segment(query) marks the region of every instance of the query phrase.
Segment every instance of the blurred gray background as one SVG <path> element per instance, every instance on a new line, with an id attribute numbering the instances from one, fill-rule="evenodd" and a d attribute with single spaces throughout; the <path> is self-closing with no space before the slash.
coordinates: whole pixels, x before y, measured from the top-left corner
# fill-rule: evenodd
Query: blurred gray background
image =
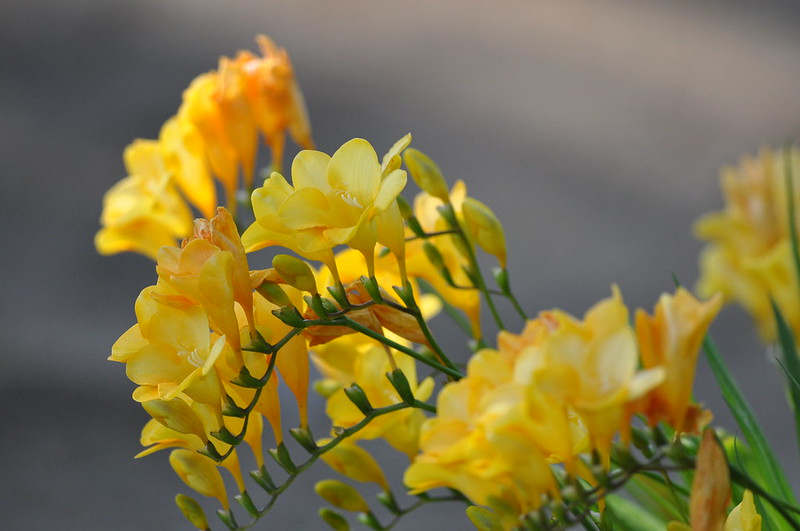
<path id="1" fill-rule="evenodd" d="M 182 91 L 193 77 L 216 66 L 217 56 L 255 47 L 254 35 L 265 32 L 289 50 L 305 93 L 319 146 L 329 153 L 353 136 L 368 138 L 381 152 L 408 130 L 414 134 L 414 145 L 437 159 L 450 181 L 465 179 L 472 195 L 494 208 L 506 225 L 513 283 L 530 312 L 557 306 L 580 315 L 618 282 L 629 305 L 651 309 L 661 291 L 672 289 L 671 270 L 688 284 L 696 280 L 699 245 L 690 235 L 692 222 L 703 213 L 722 206 L 716 178 L 720 166 L 800 132 L 800 7 L 793 1 L 675 2 L 608 0 L 578 1 L 324 1 L 76 0 L 68 2 L 7 0 L 0 5 L 0 149 L 3 172 L 0 392 L 4 446 L 0 459 L 0 530 L 189 529 L 171 500 L 176 492 L 189 492 L 168 467 L 165 453 L 133 461 L 145 415 L 131 399 L 123 366 L 105 361 L 114 340 L 134 322 L 133 302 L 138 292 L 156 279 L 152 262 L 138 255 L 97 256 L 92 243 L 104 191 L 124 175 L 121 152 L 134 137 L 155 138 L 163 121 L 177 110 Z M 778 373 L 740 309 L 727 308 L 713 329 L 725 355 L 758 412 L 796 486 L 800 486 L 798 459 Z M 321 529 L 315 510 L 321 503 L 310 491 L 315 478 L 333 475 L 322 465 L 294 485 L 263 529 Z M 398 529 L 463 529 L 463 507 L 438 506 L 400 523 Z M 734 429 L 703 362 L 695 394 L 711 406 L 722 424 Z M 400 458 L 391 482 L 400 487 Z M 324 419 L 317 413 L 317 434 L 324 432 Z M 506 310 L 512 329 L 522 325 Z M 464 352 L 455 337 L 451 349 Z"/>

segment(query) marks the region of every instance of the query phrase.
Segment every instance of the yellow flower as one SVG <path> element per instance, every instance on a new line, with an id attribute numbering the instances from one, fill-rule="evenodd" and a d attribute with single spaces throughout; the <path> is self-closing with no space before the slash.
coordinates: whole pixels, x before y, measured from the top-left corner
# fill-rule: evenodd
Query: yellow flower
<path id="1" fill-rule="evenodd" d="M 359 446 L 352 436 L 344 439 L 334 447 L 320 456 L 322 460 L 337 472 L 351 479 L 362 482 L 370 482 L 375 483 L 382 487 L 386 492 L 391 491 L 381 467 L 371 454 Z M 317 441 L 318 446 L 324 446 L 332 440 L 325 438 Z"/>
<path id="2" fill-rule="evenodd" d="M 587 428 L 592 445 L 608 460 L 614 434 L 621 429 L 626 431 L 625 416 L 626 404 L 639 398 L 662 382 L 664 378 L 664 369 L 659 367 L 637 371 L 638 355 L 635 335 L 628 322 L 628 310 L 623 302 L 618 288 L 614 285 L 612 297 L 598 303 L 587 312 L 582 322 L 559 310 L 544 312 L 539 316 L 541 338 L 536 351 L 529 355 L 529 364 L 535 383 L 547 393 L 559 399 L 580 415 Z"/>
<path id="3" fill-rule="evenodd" d="M 315 348 L 312 360 L 326 380 L 328 386 L 338 385 L 339 389 L 327 398 L 326 411 L 334 426 L 347 428 L 363 420 L 364 414 L 349 400 L 343 389 L 355 382 L 362 388 L 373 407 L 383 407 L 403 402 L 385 375 L 394 369 L 389 358 L 392 354 L 383 345 L 362 336 L 347 336 Z M 361 439 L 383 438 L 396 449 L 412 457 L 419 450 L 417 441 L 420 425 L 426 416 L 418 409 L 404 409 L 377 418 L 354 436 Z M 429 377 L 418 383 L 415 359 L 405 355 L 393 355 L 395 366 L 402 370 L 409 382 L 411 390 L 416 398 L 424 401 L 431 395 L 434 385 L 433 379 Z"/>
<path id="4" fill-rule="evenodd" d="M 726 520 L 724 530 L 727 531 L 760 531 L 762 518 L 757 514 L 751 490 L 745 490 L 743 497 L 742 502 L 733 509 L 729 514 Z"/>
<path id="5" fill-rule="evenodd" d="M 697 358 L 705 334 L 721 305 L 721 298 L 717 296 L 704 303 L 697 300 L 685 288 L 679 288 L 674 296 L 662 293 L 652 318 L 643 310 L 638 310 L 636 316 L 636 329 L 640 346 L 642 365 L 646 368 L 663 367 L 665 372 L 664 382 L 649 393 L 645 399 L 647 404 L 644 411 L 652 425 L 663 419 L 678 432 L 695 431 L 696 426 L 692 426 L 687 423 Z"/>
<path id="6" fill-rule="evenodd" d="M 183 199 L 174 188 L 157 142 L 146 140 L 137 140 L 126 148 L 124 158 L 128 176 L 110 189 L 104 196 L 101 223 L 103 227 L 95 237 L 96 249 L 102 254 L 112 254 L 127 251 L 135 251 L 154 258 L 162 246 L 175 245 L 177 239 L 188 236 L 191 231 L 192 215 Z"/>
<path id="7" fill-rule="evenodd" d="M 332 157 L 320 152 L 306 150 L 298 154 L 292 165 L 293 187 L 279 173 L 274 173 L 252 197 L 256 220 L 242 237 L 246 250 L 252 251 L 271 245 L 282 245 L 310 259 L 322 259 L 330 269 L 333 262 L 332 249 L 339 245 L 346 244 L 364 254 L 371 277 L 374 246 L 383 238 L 378 228 L 389 229 L 376 224 L 376 218 L 391 207 L 407 181 L 405 171 L 396 169 L 384 177 L 381 166 L 371 145 L 363 139 L 354 139 L 343 145 Z"/>
<path id="8" fill-rule="evenodd" d="M 223 480 L 213 461 L 207 457 L 190 450 L 179 449 L 173 451 L 170 455 L 170 464 L 182 480 L 191 488 L 203 495 L 217 498 L 225 509 L 229 508 L 227 494 Z"/>
<path id="9" fill-rule="evenodd" d="M 436 292 L 449 303 L 463 311 L 469 319 L 474 337 L 479 338 L 481 334 L 480 317 L 480 295 L 477 289 L 459 289 L 451 287 L 433 266 L 423 250 L 423 240 L 416 239 L 408 242 L 406 254 L 409 277 L 423 279 L 432 285 Z M 448 235 L 441 235 L 427 240 L 436 246 L 456 286 L 470 286 L 471 283 L 463 268 L 469 263 L 460 251 L 456 242 L 456 236 Z M 417 196 L 414 203 L 414 214 L 425 232 L 431 233 L 449 229 L 445 220 L 439 215 L 437 208 L 445 204 L 438 198 L 424 193 Z M 465 184 L 459 180 L 454 185 L 450 193 L 450 201 L 457 215 L 460 215 L 462 205 L 467 193 Z"/>
<path id="10" fill-rule="evenodd" d="M 797 276 L 792 262 L 788 228 L 788 216 L 784 166 L 784 152 L 764 149 L 756 158 L 743 158 L 738 168 L 724 168 L 721 174 L 721 184 L 726 203 L 725 210 L 709 214 L 699 220 L 695 226 L 696 237 L 709 242 L 700 257 L 701 277 L 698 284 L 700 296 L 708 297 L 720 292 L 726 302 L 736 302 L 744 306 L 756 321 L 762 338 L 766 341 L 774 341 L 776 332 L 769 296 L 773 297 L 797 336 L 800 332 L 800 303 L 797 298 L 798 288 Z M 800 151 L 796 148 L 791 151 L 795 183 L 800 165 Z M 796 196 L 793 200 L 795 212 L 800 208 L 800 197 Z M 800 191 L 795 184 L 796 194 Z"/>

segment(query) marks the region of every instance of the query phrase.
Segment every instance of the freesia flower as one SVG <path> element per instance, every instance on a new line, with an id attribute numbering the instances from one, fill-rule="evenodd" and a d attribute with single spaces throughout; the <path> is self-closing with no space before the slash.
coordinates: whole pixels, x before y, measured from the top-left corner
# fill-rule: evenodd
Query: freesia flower
<path id="1" fill-rule="evenodd" d="M 636 329 L 640 347 L 642 364 L 646 368 L 664 367 L 665 381 L 647 394 L 645 412 L 652 425 L 663 419 L 678 432 L 696 431 L 697 426 L 691 426 L 687 419 L 698 415 L 688 415 L 693 406 L 690 404 L 696 364 L 702 341 L 711 322 L 718 312 L 722 302 L 720 297 L 716 296 L 706 303 L 696 300 L 685 288 L 679 288 L 674 296 L 662 294 L 651 318 L 644 310 L 638 310 L 636 316 Z"/>
<path id="2" fill-rule="evenodd" d="M 127 251 L 135 251 L 154 258 L 161 247 L 175 244 L 177 240 L 190 235 L 192 219 L 191 212 L 173 185 L 157 141 L 137 140 L 126 148 L 124 158 L 128 176 L 110 189 L 104 196 L 101 223 L 103 227 L 95 236 L 95 246 L 100 254 L 111 254 Z"/>
<path id="3" fill-rule="evenodd" d="M 391 207 L 406 182 L 405 171 L 396 169 L 384 177 L 381 166 L 371 145 L 363 139 L 354 139 L 344 144 L 332 157 L 320 152 L 306 150 L 298 154 L 292 165 L 293 187 L 279 173 L 274 173 L 252 196 L 256 220 L 242 237 L 246 250 L 251 251 L 270 245 L 282 245 L 309 259 L 321 259 L 330 269 L 333 264 L 332 248 L 345 244 L 360 251 L 366 258 L 369 276 L 373 276 L 374 246 L 382 238 L 376 218 Z"/>
<path id="4" fill-rule="evenodd" d="M 700 259 L 701 276 L 697 285 L 700 296 L 708 297 L 720 292 L 725 302 L 738 302 L 752 315 L 764 340 L 773 341 L 777 335 L 769 297 L 773 298 L 797 336 L 800 332 L 800 302 L 797 297 L 800 289 L 791 256 L 784 164 L 784 152 L 765 149 L 756 157 L 744 157 L 739 166 L 723 168 L 720 178 L 726 204 L 724 210 L 706 215 L 695 224 L 695 232 L 698 238 L 708 242 Z M 790 153 L 795 181 L 800 163 L 800 150 L 793 148 Z M 800 206 L 800 195 L 793 198 L 793 208 L 797 211 Z M 800 188 L 796 184 L 795 193 L 800 192 Z"/>

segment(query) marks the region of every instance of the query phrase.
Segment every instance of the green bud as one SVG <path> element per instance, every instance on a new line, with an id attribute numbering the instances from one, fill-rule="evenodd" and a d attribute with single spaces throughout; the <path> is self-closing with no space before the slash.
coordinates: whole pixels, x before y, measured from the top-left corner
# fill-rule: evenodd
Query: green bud
<path id="1" fill-rule="evenodd" d="M 321 508 L 319 511 L 319 515 L 324 522 L 332 529 L 335 531 L 350 531 L 350 527 L 346 519 L 338 513 L 332 510 L 325 508 Z"/>
<path id="2" fill-rule="evenodd" d="M 399 367 L 386 375 L 392 385 L 398 393 L 404 403 L 410 405 L 415 402 L 415 398 L 405 375 Z"/>
<path id="3" fill-rule="evenodd" d="M 269 494 L 275 491 L 277 487 L 271 478 L 266 469 L 263 465 L 259 470 L 251 471 L 250 474 L 251 478 L 263 489 Z"/>
<path id="4" fill-rule="evenodd" d="M 284 444 L 280 443 L 277 448 L 268 449 L 268 452 L 277 463 L 290 475 L 295 473 L 297 469 L 296 465 L 293 462 L 288 450 Z"/>
<path id="5" fill-rule="evenodd" d="M 342 385 L 338 382 L 334 380 L 330 379 L 323 379 L 315 381 L 312 385 L 315 391 L 324 398 L 328 398 L 340 389 L 341 389 Z"/>
<path id="6" fill-rule="evenodd" d="M 315 452 L 318 448 L 318 447 L 308 427 L 297 427 L 289 430 L 290 433 L 295 440 L 305 449 L 310 453 Z"/>
<path id="7" fill-rule="evenodd" d="M 452 229 L 457 229 L 459 226 L 454 209 L 450 203 L 438 206 L 436 209 L 440 216 L 447 222 L 448 226 Z"/>
<path id="8" fill-rule="evenodd" d="M 261 333 L 256 330 L 255 333 L 255 338 L 251 337 L 248 345 L 242 347 L 243 350 L 254 352 L 258 352 L 267 355 L 274 353 L 274 346 L 267 342 L 261 334 Z"/>
<path id="9" fill-rule="evenodd" d="M 503 294 L 509 295 L 511 292 L 510 288 L 510 284 L 507 270 L 502 268 L 494 268 L 493 271 L 495 281 Z"/>
<path id="10" fill-rule="evenodd" d="M 273 310 L 272 314 L 285 324 L 293 328 L 304 328 L 304 319 L 295 308 L 284 307 L 277 310 Z"/>
<path id="11" fill-rule="evenodd" d="M 230 529 L 238 529 L 238 525 L 232 512 L 229 510 L 217 509 L 217 514 L 226 526 Z"/>
<path id="12" fill-rule="evenodd" d="M 466 509 L 466 515 L 478 531 L 502 531 L 504 528 L 501 521 L 497 516 L 497 515 L 488 509 L 478 506 L 471 506 Z"/>
<path id="13" fill-rule="evenodd" d="M 445 203 L 449 202 L 449 191 L 446 182 L 438 165 L 429 157 L 423 153 L 413 148 L 407 148 L 404 153 L 404 160 L 409 172 L 414 180 L 421 189 L 430 195 L 439 198 Z"/>
<path id="14" fill-rule="evenodd" d="M 360 411 L 365 415 L 368 415 L 373 409 L 364 391 L 357 383 L 353 383 L 351 386 L 344 389 L 345 393 L 352 403 L 357 406 Z"/>
<path id="15" fill-rule="evenodd" d="M 312 294 L 313 295 L 317 294 L 316 282 L 313 271 L 307 263 L 291 255 L 279 254 L 273 258 L 272 263 L 273 267 L 288 284 L 298 289 Z"/>
<path id="16" fill-rule="evenodd" d="M 219 440 L 225 443 L 230 445 L 235 446 L 239 444 L 240 440 L 230 432 L 227 428 L 223 426 L 217 431 L 211 431 L 210 435 Z"/>
<path id="17" fill-rule="evenodd" d="M 407 220 L 413 216 L 413 211 L 410 205 L 404 197 L 398 195 L 396 199 L 401 215 L 404 220 Z"/>
<path id="18" fill-rule="evenodd" d="M 243 366 L 240 371 L 238 376 L 230 382 L 241 387 L 257 389 L 263 387 L 266 383 L 252 376 L 247 368 Z"/>
<path id="19" fill-rule="evenodd" d="M 357 515 L 357 520 L 364 525 L 373 529 L 377 531 L 382 531 L 384 528 L 377 519 L 371 512 L 362 512 Z"/>
<path id="20" fill-rule="evenodd" d="M 333 506 L 351 512 L 370 512 L 368 504 L 357 490 L 349 485 L 337 480 L 330 479 L 318 482 L 315 486 L 315 492 Z"/>
<path id="21" fill-rule="evenodd" d="M 178 494 L 175 498 L 175 503 L 186 518 L 193 526 L 200 530 L 207 530 L 209 527 L 205 513 L 199 503 L 192 498 L 183 494 Z"/>
<path id="22" fill-rule="evenodd" d="M 255 518 L 259 518 L 259 512 L 257 508 L 252 500 L 246 490 L 233 497 L 248 513 L 251 517 Z"/>
<path id="23" fill-rule="evenodd" d="M 373 277 L 374 278 L 369 278 L 365 276 L 361 276 L 359 280 L 364 287 L 371 298 L 375 302 L 379 304 L 383 302 L 383 298 L 378 285 L 377 280 Z"/>
<path id="24" fill-rule="evenodd" d="M 402 513 L 402 509 L 399 506 L 394 496 L 391 491 L 383 491 L 376 495 L 379 502 L 387 508 L 388 510 L 394 514 L 398 514 Z"/>
<path id="25" fill-rule="evenodd" d="M 504 232 L 501 224 L 489 207 L 474 198 L 466 197 L 462 205 L 462 212 L 466 229 L 471 238 L 486 252 L 494 256 L 498 259 L 501 269 L 506 267 L 506 245 Z"/>
<path id="26" fill-rule="evenodd" d="M 411 285 L 407 285 L 402 287 L 396 286 L 392 287 L 398 296 L 405 304 L 407 308 L 412 309 L 417 307 L 413 292 Z"/>
<path id="27" fill-rule="evenodd" d="M 342 308 L 350 308 L 350 303 L 347 297 L 344 287 L 340 284 L 339 284 L 335 286 L 328 286 L 327 290 L 333 298 L 339 305 Z M 336 308 L 332 311 L 339 311 Z M 323 301 L 324 304 L 324 298 Z"/>
<path id="28" fill-rule="evenodd" d="M 276 306 L 292 308 L 294 307 L 293 303 L 283 289 L 276 283 L 269 281 L 265 281 L 255 289 L 257 292 L 268 301 Z"/>
<path id="29" fill-rule="evenodd" d="M 247 414 L 243 408 L 239 407 L 231 396 L 226 395 L 225 402 L 222 408 L 222 414 L 226 416 L 240 418 L 244 418 Z"/>
<path id="30" fill-rule="evenodd" d="M 438 270 L 446 269 L 443 257 L 438 249 L 435 245 L 428 241 L 423 243 L 423 249 L 427 258 L 432 266 Z"/>
<path id="31" fill-rule="evenodd" d="M 222 456 L 211 441 L 208 441 L 205 447 L 201 449 L 197 450 L 197 452 L 209 458 L 218 463 L 222 461 Z"/>

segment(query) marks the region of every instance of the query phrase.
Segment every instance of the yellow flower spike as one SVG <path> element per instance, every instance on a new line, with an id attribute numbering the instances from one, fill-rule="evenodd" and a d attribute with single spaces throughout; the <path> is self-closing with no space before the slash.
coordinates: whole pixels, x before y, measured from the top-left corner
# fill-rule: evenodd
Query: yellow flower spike
<path id="1" fill-rule="evenodd" d="M 355 512 L 370 512 L 369 506 L 359 492 L 351 486 L 336 480 L 329 479 L 320 481 L 315 484 L 314 490 L 319 496 L 335 507 L 348 511 Z"/>
<path id="2" fill-rule="evenodd" d="M 733 509 L 729 514 L 725 522 L 724 531 L 761 531 L 761 527 L 762 517 L 757 514 L 752 492 L 749 490 L 745 490 L 743 495 L 742 502 Z"/>
<path id="3" fill-rule="evenodd" d="M 423 153 L 413 148 L 405 150 L 404 156 L 404 160 L 409 172 L 416 183 L 422 190 L 432 196 L 437 198 L 446 203 L 450 200 L 448 187 L 439 167 L 432 159 Z"/>
<path id="4" fill-rule="evenodd" d="M 286 283 L 301 291 L 307 292 L 313 295 L 318 294 L 314 273 L 308 264 L 292 256 L 283 254 L 277 254 L 272 261 L 272 265 Z"/>
<path id="5" fill-rule="evenodd" d="M 706 298 L 720 292 L 726 302 L 739 302 L 752 316 L 765 343 L 776 339 L 775 322 L 769 298 L 774 297 L 778 306 L 796 335 L 800 334 L 800 305 L 797 300 L 798 284 L 791 255 L 784 164 L 785 150 L 762 149 L 756 157 L 743 157 L 738 166 L 722 168 L 720 182 L 725 201 L 725 210 L 708 214 L 696 222 L 694 229 L 697 238 L 707 242 L 700 259 L 701 273 L 697 288 L 699 294 Z M 788 155 L 792 159 L 793 177 L 796 184 L 800 170 L 800 150 L 793 147 Z M 800 207 L 800 195 L 796 195 L 792 202 L 796 212 Z"/>
<path id="6" fill-rule="evenodd" d="M 500 222 L 491 210 L 483 203 L 475 199 L 468 197 L 463 202 L 462 210 L 466 229 L 470 236 L 483 250 L 497 258 L 502 269 L 506 268 L 506 247 L 505 236 Z"/>
<path id="7" fill-rule="evenodd" d="M 107 191 L 103 199 L 103 209 L 100 220 L 102 227 L 95 237 L 95 246 L 100 254 L 111 254 L 128 251 L 135 251 L 154 258 L 162 246 L 174 245 L 177 239 L 190 235 L 192 215 L 187 205 L 172 184 L 156 141 L 137 140 L 126 148 L 124 156 L 128 177 L 120 181 Z"/>
<path id="8" fill-rule="evenodd" d="M 357 443 L 349 438 L 346 438 L 333 448 L 322 455 L 321 459 L 337 472 L 351 479 L 362 482 L 370 482 L 375 483 L 382 487 L 384 491 L 389 492 L 390 488 L 381 467 L 367 451 L 357 445 Z M 321 446 L 328 443 L 331 439 L 322 439 L 316 442 Z"/>
<path id="9" fill-rule="evenodd" d="M 663 419 L 678 432 L 693 431 L 695 427 L 687 423 L 687 415 L 689 411 L 697 357 L 704 337 L 709 326 L 721 307 L 721 297 L 717 296 L 705 303 L 697 300 L 685 288 L 678 288 L 675 295 L 662 294 L 651 318 L 644 310 L 638 310 L 636 316 L 636 329 L 640 347 L 642 364 L 644 368 L 665 367 L 665 381 L 650 392 L 644 400 L 646 404 L 644 412 L 652 425 Z"/>
<path id="10" fill-rule="evenodd" d="M 197 207 L 204 217 L 211 218 L 214 214 L 217 203 L 217 197 L 213 179 L 210 172 L 206 158 L 204 141 L 196 127 L 188 121 L 172 117 L 163 124 L 159 136 L 159 143 L 167 169 L 189 201 Z"/>
<path id="11" fill-rule="evenodd" d="M 178 449 L 171 452 L 169 459 L 171 465 L 177 474 L 184 482 L 188 486 L 199 493 L 205 496 L 217 498 L 225 510 L 229 509 L 229 504 L 227 494 L 223 480 L 214 462 L 208 458 L 190 450 Z"/>
<path id="12" fill-rule="evenodd" d="M 706 429 L 703 433 L 700 447 L 698 452 L 694 479 L 692 483 L 690 502 L 690 515 L 691 527 L 693 531 L 717 531 L 723 528 L 726 518 L 726 510 L 731 498 L 731 490 L 728 463 L 723 450 L 712 429 Z"/>
<path id="13" fill-rule="evenodd" d="M 195 435 L 205 443 L 208 439 L 202 422 L 190 405 L 180 398 L 174 398 L 168 401 L 160 400 L 154 400 L 141 403 L 143 408 L 157 421 L 166 427 L 179 433 Z"/>

